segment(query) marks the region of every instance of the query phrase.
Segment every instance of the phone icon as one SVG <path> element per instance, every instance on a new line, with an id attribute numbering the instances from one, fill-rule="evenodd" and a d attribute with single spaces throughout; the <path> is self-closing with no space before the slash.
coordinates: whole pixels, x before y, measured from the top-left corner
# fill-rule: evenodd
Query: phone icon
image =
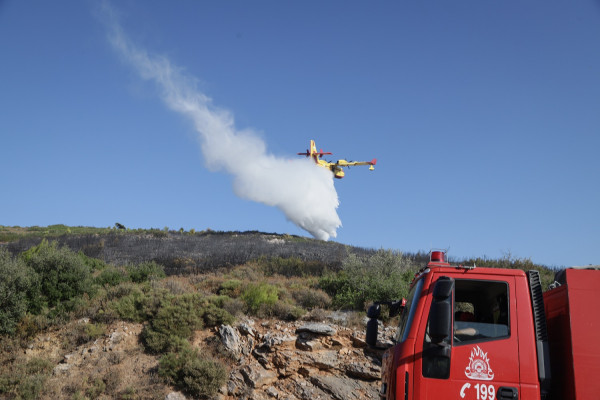
<path id="1" fill-rule="evenodd" d="M 467 382 L 462 387 L 460 392 L 460 396 L 461 398 L 465 398 L 465 390 L 471 387 L 471 384 Z"/>

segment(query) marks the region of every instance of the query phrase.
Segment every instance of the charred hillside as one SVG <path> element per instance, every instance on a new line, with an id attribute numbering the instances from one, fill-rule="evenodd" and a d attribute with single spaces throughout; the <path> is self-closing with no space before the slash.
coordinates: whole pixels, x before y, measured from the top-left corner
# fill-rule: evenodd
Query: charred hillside
<path id="1" fill-rule="evenodd" d="M 154 261 L 164 266 L 167 275 L 197 273 L 201 273 L 220 268 L 226 268 L 263 258 L 294 258 L 336 270 L 349 254 L 371 254 L 376 250 L 349 246 L 334 242 L 328 242 L 296 236 L 264 233 L 255 231 L 239 232 L 224 232 L 206 231 L 195 233 L 157 230 L 149 231 L 125 231 L 113 230 L 107 233 L 85 234 L 66 234 L 46 239 L 50 241 L 57 241 L 60 246 L 66 246 L 72 250 L 117 266 L 150 261 Z M 42 235 L 24 238 L 3 244 L 12 254 L 17 254 L 37 245 L 43 240 Z"/>

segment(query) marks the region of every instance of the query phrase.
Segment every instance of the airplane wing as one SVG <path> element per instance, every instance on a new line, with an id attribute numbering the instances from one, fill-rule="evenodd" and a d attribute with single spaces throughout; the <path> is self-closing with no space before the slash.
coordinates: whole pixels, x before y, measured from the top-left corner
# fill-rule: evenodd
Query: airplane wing
<path id="1" fill-rule="evenodd" d="M 370 161 L 361 162 L 363 161 L 358 162 L 342 160 L 338 160 L 336 164 L 337 165 L 341 167 L 359 166 L 364 165 L 368 165 L 371 167 L 368 169 L 374 169 L 374 164 L 375 166 L 377 161 L 378 160 L 374 159 Z"/>
<path id="2" fill-rule="evenodd" d="M 305 152 L 297 153 L 299 155 L 309 156 L 313 155 L 317 155 L 320 157 L 322 157 L 324 155 L 332 155 L 332 153 L 330 152 L 324 152 L 321 150 L 320 152 L 310 153 L 309 149 Z"/>

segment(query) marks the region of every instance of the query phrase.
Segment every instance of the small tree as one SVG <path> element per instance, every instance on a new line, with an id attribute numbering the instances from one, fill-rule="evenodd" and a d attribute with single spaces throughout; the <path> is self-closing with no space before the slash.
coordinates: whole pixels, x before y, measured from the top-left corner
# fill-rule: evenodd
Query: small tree
<path id="1" fill-rule="evenodd" d="M 45 239 L 37 246 L 33 247 L 22 254 L 22 260 L 39 275 L 38 289 L 41 296 L 41 301 L 51 307 L 61 304 L 66 304 L 89 290 L 91 285 L 91 274 L 89 266 L 84 262 L 83 258 L 66 247 L 58 247 L 57 242 L 48 243 Z M 38 312 L 41 305 L 37 299 L 33 298 L 31 305 Z"/>
<path id="2" fill-rule="evenodd" d="M 363 309 L 366 302 L 377 300 L 386 300 L 399 299 L 407 295 L 409 282 L 413 277 L 416 267 L 411 260 L 396 252 L 383 250 L 379 250 L 374 255 L 361 257 L 351 253 L 344 261 L 341 269 L 338 273 L 324 277 L 320 281 L 320 287 L 333 297 L 333 302 L 335 306 L 351 308 L 359 310 Z"/>
<path id="3" fill-rule="evenodd" d="M 35 273 L 31 268 L 27 267 L 23 261 L 17 258 L 13 258 L 7 250 L 0 248 L 0 334 L 13 334 L 17 324 L 26 312 L 28 304 L 27 299 L 27 294 L 31 287 L 32 282 L 35 278 Z"/>

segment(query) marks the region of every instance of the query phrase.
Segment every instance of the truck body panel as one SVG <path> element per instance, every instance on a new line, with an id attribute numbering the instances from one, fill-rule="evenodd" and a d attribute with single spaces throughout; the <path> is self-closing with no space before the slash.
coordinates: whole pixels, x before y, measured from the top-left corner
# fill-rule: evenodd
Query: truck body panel
<path id="1" fill-rule="evenodd" d="M 600 282 L 600 271 L 576 269 L 566 269 L 565 274 L 565 281 L 563 285 L 544 293 L 544 301 L 546 308 L 546 316 L 550 346 L 551 365 L 553 377 L 552 384 L 552 399 L 594 399 L 600 397 L 600 342 L 597 337 L 600 330 L 600 297 L 597 293 Z"/>

